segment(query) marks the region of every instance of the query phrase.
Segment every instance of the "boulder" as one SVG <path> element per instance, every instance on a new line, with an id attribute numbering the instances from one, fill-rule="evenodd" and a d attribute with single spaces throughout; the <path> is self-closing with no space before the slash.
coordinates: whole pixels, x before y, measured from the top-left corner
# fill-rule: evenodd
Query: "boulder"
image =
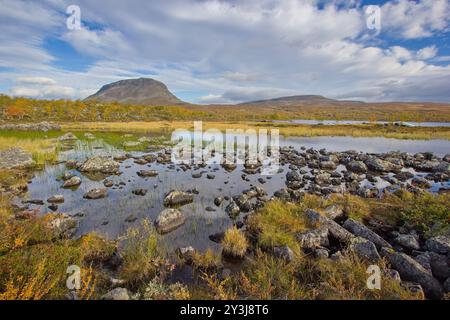
<path id="1" fill-rule="evenodd" d="M 64 201 L 64 196 L 62 195 L 56 195 L 49 197 L 47 200 L 48 203 L 63 203 Z"/>
<path id="2" fill-rule="evenodd" d="M 59 141 L 64 142 L 75 141 L 79 139 L 71 132 L 67 132 L 67 133 L 63 135 L 58 138 Z"/>
<path id="3" fill-rule="evenodd" d="M 0 169 L 26 169 L 34 167 L 36 164 L 32 157 L 31 153 L 26 152 L 21 148 L 17 147 L 13 147 L 0 152 Z"/>
<path id="4" fill-rule="evenodd" d="M 291 262 L 294 258 L 294 254 L 292 250 L 287 246 L 286 245 L 284 246 L 278 246 L 273 248 L 273 253 L 275 257 L 285 260 L 287 262 Z"/>
<path id="5" fill-rule="evenodd" d="M 313 251 L 314 257 L 318 259 L 325 259 L 329 257 L 329 251 L 327 249 L 320 247 L 319 248 L 315 248 Z"/>
<path id="6" fill-rule="evenodd" d="M 70 173 L 72 172 L 66 171 L 65 171 L 61 178 L 62 178 L 63 181 L 66 181 L 75 176 L 73 175 L 75 174 Z"/>
<path id="7" fill-rule="evenodd" d="M 438 254 L 433 252 L 429 252 L 431 269 L 434 276 L 440 279 L 445 279 L 449 277 L 450 277 L 450 269 L 449 260 L 447 256 Z"/>
<path id="8" fill-rule="evenodd" d="M 123 147 L 128 148 L 137 147 L 141 145 L 141 142 L 137 141 L 127 141 L 123 142 Z"/>
<path id="9" fill-rule="evenodd" d="M 147 189 L 139 188 L 140 189 L 136 189 L 132 191 L 133 194 L 141 196 L 145 196 L 147 192 Z"/>
<path id="10" fill-rule="evenodd" d="M 78 221 L 74 218 L 66 214 L 57 214 L 52 217 L 52 219 L 48 222 L 47 226 L 54 231 L 56 238 L 62 238 L 67 239 L 73 237 L 78 227 Z"/>
<path id="11" fill-rule="evenodd" d="M 369 158 L 365 163 L 368 168 L 369 169 L 373 171 L 380 172 L 400 172 L 402 167 L 399 165 L 377 158 Z"/>
<path id="12" fill-rule="evenodd" d="M 347 219 L 343 225 L 344 228 L 349 231 L 356 236 L 361 237 L 370 241 L 375 244 L 377 248 L 386 247 L 391 247 L 391 245 L 380 236 L 362 224 L 350 218 L 351 219 Z"/>
<path id="13" fill-rule="evenodd" d="M 329 247 L 328 230 L 329 229 L 322 227 L 320 228 L 319 228 L 300 233 L 296 235 L 296 238 L 302 248 L 307 249 L 311 249 L 319 247 Z"/>
<path id="14" fill-rule="evenodd" d="M 119 171 L 120 164 L 112 159 L 108 157 L 104 156 L 97 156 L 90 158 L 83 162 L 77 169 L 82 172 L 94 173 L 113 174 L 117 174 Z"/>
<path id="15" fill-rule="evenodd" d="M 331 161 L 322 161 L 319 163 L 319 167 L 324 170 L 335 170 L 337 166 L 336 166 L 335 162 Z"/>
<path id="16" fill-rule="evenodd" d="M 154 177 L 158 175 L 158 171 L 154 170 L 141 170 L 137 172 L 137 175 L 141 177 Z"/>
<path id="17" fill-rule="evenodd" d="M 239 215 L 241 209 L 240 208 L 236 203 L 235 201 L 231 201 L 225 209 L 225 211 L 230 217 L 234 219 L 235 218 Z"/>
<path id="18" fill-rule="evenodd" d="M 331 175 L 329 173 L 325 172 L 321 172 L 315 176 L 315 183 L 321 186 L 325 185 L 329 185 L 330 183 L 330 179 Z"/>
<path id="19" fill-rule="evenodd" d="M 330 236 L 331 236 L 340 242 L 345 243 L 350 243 L 350 240 L 354 238 L 355 236 L 344 228 L 338 224 L 334 221 L 328 218 L 321 215 L 317 212 L 313 210 L 307 210 L 305 215 L 310 224 L 327 228 Z"/>
<path id="20" fill-rule="evenodd" d="M 108 193 L 107 189 L 105 188 L 95 188 L 90 190 L 84 195 L 85 200 L 86 199 L 98 199 L 107 197 Z"/>
<path id="21" fill-rule="evenodd" d="M 450 252 L 450 237 L 446 236 L 437 236 L 431 238 L 427 240 L 425 244 L 427 249 L 430 251 L 441 254 L 449 254 Z"/>
<path id="22" fill-rule="evenodd" d="M 446 279 L 446 280 L 443 285 L 444 287 L 445 292 L 448 293 L 450 292 L 450 278 Z"/>
<path id="23" fill-rule="evenodd" d="M 395 252 L 391 249 L 386 248 L 382 248 L 381 255 L 386 258 L 393 268 L 399 272 L 402 279 L 418 283 L 422 286 L 427 297 L 434 299 L 441 299 L 443 295 L 443 290 L 441 284 L 435 278 L 431 276 L 427 270 L 422 267 L 419 263 L 409 256 L 404 253 Z"/>
<path id="24" fill-rule="evenodd" d="M 159 214 L 155 222 L 155 226 L 157 231 L 162 234 L 167 233 L 171 231 L 176 229 L 185 223 L 185 218 L 184 214 L 180 211 L 176 209 L 165 209 Z"/>
<path id="25" fill-rule="evenodd" d="M 361 161 L 350 161 L 346 166 L 346 167 L 348 171 L 360 174 L 366 173 L 367 171 L 367 166 Z"/>
<path id="26" fill-rule="evenodd" d="M 219 196 L 220 197 L 216 197 L 214 200 L 214 204 L 217 206 L 220 206 L 224 200 L 224 198 Z"/>
<path id="27" fill-rule="evenodd" d="M 372 262 L 376 262 L 380 260 L 381 259 L 374 243 L 364 238 L 360 237 L 356 237 L 351 240 L 349 247 L 350 251 L 354 252 L 358 257 L 367 261 Z"/>
<path id="28" fill-rule="evenodd" d="M 408 234 L 398 234 L 394 239 L 395 242 L 403 247 L 408 250 L 420 250 L 420 245 L 416 237 L 412 235 Z"/>
<path id="29" fill-rule="evenodd" d="M 118 287 L 110 291 L 101 297 L 102 300 L 130 300 L 130 295 L 127 289 L 125 288 Z"/>
<path id="30" fill-rule="evenodd" d="M 77 176 L 74 176 L 65 181 L 64 182 L 62 186 L 64 188 L 69 188 L 77 186 L 81 184 L 81 178 Z"/>
<path id="31" fill-rule="evenodd" d="M 324 211 L 325 216 L 333 220 L 335 220 L 344 216 L 344 212 L 342 208 L 338 206 L 334 205 L 332 205 L 325 208 Z"/>
<path id="32" fill-rule="evenodd" d="M 190 203 L 192 203 L 194 199 L 194 194 L 176 190 L 171 190 L 165 197 L 163 201 L 164 206 L 179 206 L 184 205 Z"/>
<path id="33" fill-rule="evenodd" d="M 188 246 L 186 247 L 181 247 L 176 250 L 176 254 L 187 263 L 191 263 L 194 255 L 196 251 L 192 246 Z"/>

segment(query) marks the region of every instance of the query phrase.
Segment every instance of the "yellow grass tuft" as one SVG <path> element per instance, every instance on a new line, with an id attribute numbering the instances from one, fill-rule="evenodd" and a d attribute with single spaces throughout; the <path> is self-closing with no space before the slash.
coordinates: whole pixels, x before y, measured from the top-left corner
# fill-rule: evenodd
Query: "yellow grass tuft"
<path id="1" fill-rule="evenodd" d="M 240 258 L 244 257 L 248 247 L 248 242 L 244 234 L 240 230 L 235 227 L 232 227 L 225 232 L 224 238 L 222 242 L 223 253 L 228 256 L 233 257 Z"/>

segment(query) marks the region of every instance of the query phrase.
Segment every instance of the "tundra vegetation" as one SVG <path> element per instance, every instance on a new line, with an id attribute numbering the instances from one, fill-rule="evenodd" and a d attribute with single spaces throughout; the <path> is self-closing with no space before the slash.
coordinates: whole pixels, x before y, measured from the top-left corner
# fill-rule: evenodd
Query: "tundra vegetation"
<path id="1" fill-rule="evenodd" d="M 92 232 L 74 238 L 77 220 L 61 213 L 40 214 L 34 210 L 23 210 L 14 198 L 24 194 L 30 179 L 35 172 L 58 161 L 58 155 L 64 148 L 60 131 L 0 131 L 0 152 L 16 147 L 32 155 L 32 166 L 25 168 L 0 168 L 0 299 L 395 299 L 448 298 L 448 264 L 450 224 L 450 192 L 433 193 L 417 188 L 403 188 L 374 197 L 345 193 L 296 192 L 295 188 L 270 198 L 258 189 L 249 190 L 264 200 L 241 221 L 233 221 L 208 249 L 181 248 L 176 256 L 166 248 L 162 234 L 146 219 L 128 229 L 122 236 L 112 240 Z M 48 120 L 60 122 L 63 130 L 73 130 L 74 139 L 87 139 L 86 135 L 123 150 L 145 151 L 150 146 L 165 146 L 173 128 L 191 128 L 190 119 L 214 120 L 205 127 L 232 128 L 269 127 L 276 124 L 254 121 L 254 116 L 246 111 L 232 112 L 206 111 L 201 108 L 128 106 L 76 101 L 43 101 L 1 96 L 4 119 L 14 122 Z M 323 135 L 383 136 L 410 139 L 450 138 L 450 128 L 413 128 L 371 125 L 357 126 L 295 126 L 287 124 L 277 124 L 281 134 L 306 136 Z M 423 114 L 415 105 L 410 113 L 382 111 L 376 114 L 377 119 L 437 121 L 450 118 L 445 112 L 437 116 L 432 113 Z M 368 269 L 374 256 L 381 271 L 381 289 L 375 290 L 367 288 Z M 71 291 L 66 287 L 67 269 L 71 264 L 81 267 L 81 288 Z M 413 161 L 448 171 L 448 158 L 433 159 L 432 155 L 418 155 Z M 265 111 L 258 120 L 294 117 L 308 119 L 306 111 L 298 110 L 294 113 L 285 111 L 275 116 Z M 395 271 L 396 259 L 405 262 L 412 269 Z M 139 141 L 139 133 L 158 132 L 159 136 Z M 330 110 L 314 114 L 308 113 L 309 117 L 321 118 L 334 113 Z M 378 243 L 391 247 L 391 243 L 397 243 L 395 253 L 380 247 Z M 181 217 L 167 216 L 167 221 L 178 227 L 183 224 L 173 220 Z M 448 181 L 443 172 L 433 172 L 435 178 Z M 353 119 L 366 117 L 365 110 L 353 115 Z M 355 225 L 366 233 L 353 236 Z M 150 122 L 123 122 L 134 118 Z M 167 155 L 158 154 L 159 160 L 164 163 Z M 193 197 L 191 193 L 181 192 L 179 196 Z M 180 281 L 179 273 L 189 275 Z M 286 156 L 298 161 L 293 153 Z M 409 278 L 417 278 L 418 284 Z M 322 173 L 318 170 L 315 179 Z"/>

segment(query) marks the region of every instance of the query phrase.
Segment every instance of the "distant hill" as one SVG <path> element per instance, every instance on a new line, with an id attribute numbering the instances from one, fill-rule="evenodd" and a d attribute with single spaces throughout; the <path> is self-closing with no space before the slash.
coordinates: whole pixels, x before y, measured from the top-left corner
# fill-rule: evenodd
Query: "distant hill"
<path id="1" fill-rule="evenodd" d="M 354 104 L 361 104 L 364 102 L 352 101 L 347 101 L 330 99 L 320 95 L 297 95 L 295 96 L 280 97 L 278 98 L 270 99 L 254 101 L 242 103 L 239 105 L 256 106 L 273 106 L 286 107 L 293 106 L 312 105 L 323 106 L 327 105 Z"/>
<path id="2" fill-rule="evenodd" d="M 139 78 L 137 79 L 128 79 L 119 81 L 105 85 L 96 93 L 86 98 L 85 100 L 93 100 L 106 103 L 109 102 L 116 102 L 125 104 L 146 105 L 175 105 L 184 104 L 184 102 L 180 100 L 170 92 L 165 84 L 156 80 L 149 78 Z"/>

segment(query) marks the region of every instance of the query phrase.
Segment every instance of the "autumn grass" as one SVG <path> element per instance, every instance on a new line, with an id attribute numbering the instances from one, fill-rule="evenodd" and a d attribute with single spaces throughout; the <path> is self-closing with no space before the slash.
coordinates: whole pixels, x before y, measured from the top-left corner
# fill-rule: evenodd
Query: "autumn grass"
<path id="1" fill-rule="evenodd" d="M 80 299 L 90 299 L 98 297 L 105 283 L 104 276 L 99 267 L 98 263 L 110 257 L 115 247 L 113 243 L 105 240 L 94 234 L 88 234 L 76 240 L 59 239 L 47 225 L 52 216 L 35 217 L 25 220 L 18 220 L 14 218 L 9 205 L 9 199 L 2 197 L 0 207 L 0 300 L 59 299 L 63 299 L 68 292 L 66 285 L 67 274 L 66 270 L 71 265 L 79 265 L 81 272 L 81 289 L 76 293 Z"/>
<path id="2" fill-rule="evenodd" d="M 363 137 L 381 137 L 399 139 L 411 139 L 420 140 L 441 139 L 450 140 L 450 128 L 444 127 L 437 128 L 417 127 L 402 127 L 391 125 L 387 126 L 370 124 L 364 125 L 342 125 L 330 126 L 308 125 L 299 125 L 283 123 L 257 122 L 241 121 L 205 121 L 203 124 L 203 130 L 214 128 L 224 132 L 228 129 L 233 130 L 237 130 L 242 129 L 244 132 L 249 129 L 278 129 L 280 134 L 287 137 L 290 136 L 311 137 L 320 136 L 340 136 Z M 67 130 L 102 131 L 132 132 L 163 133 L 169 136 L 173 130 L 178 129 L 193 130 L 193 121 L 156 121 L 154 122 L 94 122 L 62 123 L 62 129 Z"/>
<path id="3" fill-rule="evenodd" d="M 221 265 L 221 258 L 219 254 L 218 254 L 213 250 L 209 248 L 204 252 L 203 253 L 195 251 L 192 255 L 192 266 L 198 270 L 205 271 L 217 270 Z"/>
<path id="4" fill-rule="evenodd" d="M 56 141 L 41 134 L 31 133 L 8 132 L 4 132 L 0 131 L 0 151 L 2 151 L 14 147 L 18 147 L 32 154 L 33 159 L 38 166 L 43 165 L 47 162 L 53 162 L 57 160 L 57 148 Z"/>
<path id="5" fill-rule="evenodd" d="M 422 299 L 423 297 L 414 294 L 402 287 L 400 283 L 383 275 L 381 279 L 381 290 L 369 290 L 366 284 L 368 264 L 351 255 L 339 261 L 334 261 L 327 259 L 317 259 L 307 256 L 297 256 L 292 262 L 288 263 L 262 251 L 258 251 L 253 258 L 249 258 L 250 262 L 245 265 L 240 273 L 234 274 L 229 279 L 219 280 L 215 275 L 205 275 L 204 278 L 208 286 L 208 299 L 216 299 L 295 300 L 315 299 L 330 300 L 409 300 Z M 382 261 L 379 265 L 381 269 L 387 269 L 386 263 Z"/>
<path id="6" fill-rule="evenodd" d="M 160 239 L 156 231 L 148 220 L 144 220 L 139 227 L 127 229 L 124 248 L 121 251 L 122 263 L 119 272 L 121 279 L 125 280 L 130 287 L 136 287 L 147 281 L 151 280 L 158 275 L 158 273 L 165 262 L 164 255 L 159 244 L 160 244 Z"/>
<path id="7" fill-rule="evenodd" d="M 242 258 L 245 254 L 248 248 L 248 242 L 243 232 L 236 228 L 237 227 L 233 227 L 228 229 L 225 233 L 224 238 L 221 243 L 222 247 L 222 253 L 226 256 L 237 258 Z"/>
<path id="8" fill-rule="evenodd" d="M 258 211 L 257 214 L 250 216 L 248 223 L 251 232 L 257 235 L 258 245 L 263 248 L 271 248 L 275 246 L 279 246 L 286 245 L 295 251 L 298 252 L 300 248 L 295 235 L 308 229 L 307 223 L 303 217 L 305 207 L 302 207 L 296 204 L 288 203 L 279 200 L 275 200 L 267 203 L 265 207 Z"/>

